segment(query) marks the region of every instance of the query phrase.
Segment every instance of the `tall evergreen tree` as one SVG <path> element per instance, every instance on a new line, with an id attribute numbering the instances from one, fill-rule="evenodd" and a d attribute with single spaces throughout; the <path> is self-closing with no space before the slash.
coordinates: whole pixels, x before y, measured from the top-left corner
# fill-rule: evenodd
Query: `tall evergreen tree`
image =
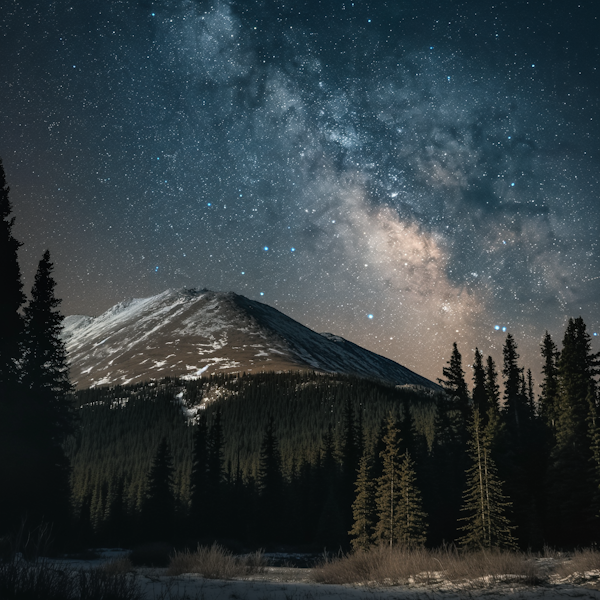
<path id="1" fill-rule="evenodd" d="M 206 415 L 203 411 L 196 425 L 193 440 L 193 447 L 192 468 L 190 478 L 190 517 L 193 531 L 200 535 L 203 533 L 206 526 L 206 520 L 210 518 L 207 514 L 207 475 L 208 453 L 208 432 Z"/>
<path id="2" fill-rule="evenodd" d="M 558 407 L 558 372 L 557 363 L 559 356 L 556 345 L 549 334 L 546 330 L 541 346 L 541 351 L 544 362 L 542 372 L 544 377 L 541 385 L 540 408 L 540 415 L 545 424 L 554 432 L 556 427 Z"/>
<path id="3" fill-rule="evenodd" d="M 319 487 L 320 510 L 315 539 L 317 543 L 326 548 L 338 548 L 347 542 L 347 528 L 345 524 L 343 515 L 340 509 L 339 484 L 340 479 L 338 466 L 335 459 L 335 451 L 333 430 L 331 422 L 328 426 L 328 431 L 323 440 Z"/>
<path id="4" fill-rule="evenodd" d="M 463 512 L 467 515 L 460 520 L 467 522 L 460 529 L 465 533 L 459 540 L 460 545 L 470 547 L 490 548 L 494 547 L 509 548 L 516 548 L 516 541 L 512 534 L 513 527 L 505 513 L 511 504 L 502 493 L 502 483 L 498 477 L 496 467 L 491 455 L 492 448 L 499 421 L 496 413 L 490 409 L 488 423 L 485 427 L 478 409 L 474 409 L 469 429 L 471 434 L 468 453 L 471 460 L 471 466 L 467 472 L 467 487 L 464 494 Z"/>
<path id="5" fill-rule="evenodd" d="M 31 294 L 31 300 L 25 308 L 25 350 L 23 358 L 23 380 L 31 411 L 29 417 L 40 429 L 35 435 L 49 437 L 53 444 L 61 444 L 67 435 L 73 431 L 74 409 L 72 399 L 72 387 L 68 375 L 68 367 L 65 343 L 61 337 L 63 317 L 58 309 L 61 302 L 55 295 L 56 283 L 52 276 L 53 265 L 50 259 L 50 252 L 46 250 L 39 264 Z"/>
<path id="6" fill-rule="evenodd" d="M 143 521 L 148 534 L 155 539 L 165 541 L 172 539 L 175 515 L 175 499 L 173 485 L 173 477 L 174 473 L 173 460 L 166 437 L 163 437 L 159 444 L 147 477 L 146 494 L 143 510 Z"/>
<path id="7" fill-rule="evenodd" d="M 375 538 L 379 543 L 387 544 L 391 547 L 398 544 L 401 533 L 401 525 L 399 521 L 400 516 L 398 506 L 400 499 L 401 458 L 399 450 L 399 446 L 401 439 L 394 417 L 390 414 L 386 422 L 383 440 L 384 448 L 380 455 L 383 465 L 383 472 L 377 483 L 376 495 L 377 519 L 375 530 Z"/>
<path id="8" fill-rule="evenodd" d="M 497 382 L 498 380 L 498 374 L 495 363 L 492 357 L 488 356 L 485 369 L 485 387 L 488 406 L 498 412 L 500 408 L 500 388 Z"/>
<path id="9" fill-rule="evenodd" d="M 531 418 L 535 417 L 537 413 L 537 409 L 536 405 L 533 380 L 531 369 L 527 369 L 526 386 L 526 394 L 528 409 Z"/>
<path id="10" fill-rule="evenodd" d="M 12 234 L 15 218 L 11 216 L 12 208 L 9 198 L 9 188 L 6 181 L 3 165 L 0 158 L 0 281 L 2 281 L 2 291 L 0 298 L 0 490 L 16 490 L 19 486 L 19 479 L 22 474 L 23 468 L 18 459 L 21 454 L 19 443 L 27 426 L 27 418 L 19 401 L 20 396 L 19 381 L 20 374 L 18 364 L 21 357 L 21 349 L 20 345 L 23 328 L 23 318 L 19 311 L 25 300 L 17 254 L 21 243 L 16 240 Z M 19 521 L 18 516 L 21 506 L 21 499 L 13 492 L 0 493 L 0 535 L 7 532 Z"/>
<path id="11" fill-rule="evenodd" d="M 260 531 L 266 541 L 274 541 L 279 536 L 282 529 L 281 519 L 283 498 L 283 481 L 281 459 L 278 441 L 274 431 L 274 419 L 270 416 L 261 446 L 260 452 L 258 478 L 258 488 L 260 496 L 260 508 L 259 512 L 261 525 Z"/>
<path id="12" fill-rule="evenodd" d="M 352 521 L 352 504 L 354 493 L 353 494 L 354 483 L 360 455 L 357 446 L 357 426 L 351 398 L 347 397 L 344 404 L 343 423 L 341 443 L 341 464 L 342 468 L 341 479 L 340 499 L 343 511 L 344 528 L 348 529 Z"/>
<path id="13" fill-rule="evenodd" d="M 592 532 L 588 526 L 593 518 L 591 501 L 595 494 L 594 477 L 590 477 L 590 468 L 593 455 L 590 446 L 590 397 L 595 406 L 596 386 L 595 377 L 598 373 L 598 354 L 591 353 L 591 340 L 583 320 L 579 318 L 569 320 L 563 341 L 558 367 L 558 401 L 556 415 L 556 442 L 551 454 L 548 473 L 549 499 L 549 514 L 555 536 L 555 543 L 581 545 L 589 543 Z"/>
<path id="14" fill-rule="evenodd" d="M 421 546 L 425 543 L 427 527 L 426 522 L 426 515 L 423 509 L 421 494 L 417 484 L 414 463 L 407 449 L 400 468 L 399 483 L 398 524 L 398 544 L 403 546 L 412 548 Z"/>
<path id="15" fill-rule="evenodd" d="M 69 380 L 65 345 L 61 335 L 63 318 L 58 309 L 61 302 L 55 295 L 56 283 L 52 277 L 53 265 L 50 260 L 50 254 L 46 250 L 39 264 L 31 294 L 31 300 L 25 308 L 24 351 L 22 362 L 22 406 L 27 418 L 28 425 L 22 440 L 25 445 L 23 459 L 30 464 L 21 487 L 24 495 L 23 507 L 34 521 L 41 519 L 53 522 L 58 526 L 66 524 L 69 518 L 70 502 L 70 465 L 62 447 L 66 438 L 73 430 L 75 416 L 73 404 L 72 387 Z"/>
<path id="16" fill-rule="evenodd" d="M 526 399 L 522 393 L 522 375 L 523 369 L 518 366 L 519 355 L 517 352 L 517 345 L 512 335 L 508 332 L 503 350 L 504 363 L 502 372 L 504 377 L 504 409 L 505 419 L 510 433 L 517 438 L 521 437 L 526 429 L 528 412 L 526 404 Z"/>
<path id="17" fill-rule="evenodd" d="M 18 362 L 21 356 L 20 344 L 23 327 L 23 319 L 19 311 L 26 299 L 23 290 L 20 268 L 18 262 L 18 249 L 22 244 L 13 237 L 12 230 L 16 219 L 11 216 L 12 206 L 9 197 L 9 188 L 6 181 L 2 160 L 0 158 L 0 279 L 3 290 L 0 296 L 0 311 L 2 326 L 0 330 L 0 410 L 6 409 L 8 401 L 14 399 L 15 387 L 19 377 Z M 0 423 L 7 424 L 8 413 L 0 413 Z"/>
<path id="18" fill-rule="evenodd" d="M 369 453 L 364 453 L 360 460 L 357 478 L 355 484 L 356 496 L 352 505 L 353 517 L 353 524 L 352 528 L 348 533 L 352 538 L 351 543 L 354 550 L 366 550 L 372 546 L 373 540 L 375 521 L 375 489 L 374 482 L 372 478 L 372 458 Z"/>
<path id="19" fill-rule="evenodd" d="M 473 406 L 481 412 L 479 413 L 486 415 L 489 407 L 488 400 L 488 395 L 486 389 L 486 375 L 483 363 L 483 355 L 476 347 L 473 365 L 473 391 L 472 396 L 473 402 Z"/>
<path id="20" fill-rule="evenodd" d="M 451 357 L 446 367 L 443 367 L 443 375 L 445 379 L 438 379 L 439 383 L 443 388 L 451 397 L 456 409 L 461 413 L 462 419 L 465 424 L 468 416 L 469 408 L 469 397 L 467 385 L 464 376 L 465 374 L 462 368 L 462 356 L 458 350 L 456 342 L 454 342 Z"/>
<path id="21" fill-rule="evenodd" d="M 223 500 L 224 478 L 224 458 L 223 454 L 224 438 L 221 407 L 219 407 L 214 416 L 208 434 L 207 459 L 206 489 L 207 511 L 207 531 L 212 534 L 216 534 L 222 531 L 223 525 L 226 518 L 225 509 Z"/>

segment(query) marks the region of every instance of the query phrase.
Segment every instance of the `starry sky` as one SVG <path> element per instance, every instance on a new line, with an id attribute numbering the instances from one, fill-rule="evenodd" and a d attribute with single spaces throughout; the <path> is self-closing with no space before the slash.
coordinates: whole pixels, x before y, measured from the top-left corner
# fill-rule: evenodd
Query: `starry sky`
<path id="1" fill-rule="evenodd" d="M 317 331 L 329 331 L 397 361 L 432 379 L 439 377 L 455 340 L 467 366 L 476 346 L 499 362 L 507 330 L 515 336 L 523 366 L 531 367 L 539 384 L 539 344 L 546 328 L 559 343 L 568 317 L 583 316 L 591 334 L 600 333 L 600 8 L 597 1 L 484 1 L 215 0 L 3 1 L 0 35 L 0 148 L 17 220 L 14 233 L 24 244 L 19 256 L 27 288 L 44 248 L 51 249 L 64 314 L 99 314 L 124 298 L 154 295 L 170 287 L 195 287 L 237 292 L 271 305 Z"/>

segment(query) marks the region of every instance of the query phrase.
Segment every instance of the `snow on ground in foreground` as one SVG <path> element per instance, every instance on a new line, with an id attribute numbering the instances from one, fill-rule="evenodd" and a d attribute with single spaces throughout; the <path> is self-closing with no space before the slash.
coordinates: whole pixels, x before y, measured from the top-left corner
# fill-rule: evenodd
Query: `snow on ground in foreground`
<path id="1" fill-rule="evenodd" d="M 569 598 L 600 599 L 600 592 L 580 586 L 565 584 L 554 586 L 525 587 L 508 584 L 481 589 L 469 584 L 455 585 L 448 584 L 430 587 L 416 587 L 403 586 L 381 587 L 358 585 L 340 585 L 318 584 L 308 580 L 308 569 L 285 569 L 285 571 L 298 571 L 299 581 L 290 581 L 291 572 L 282 582 L 275 571 L 279 570 L 272 568 L 265 575 L 241 580 L 206 580 L 197 575 L 187 574 L 176 577 L 139 577 L 147 598 L 158 598 L 168 590 L 167 597 L 212 600 L 401 600 L 453 600 L 474 599 L 497 600 L 504 598 L 524 600 L 557 600 Z"/>
<path id="2" fill-rule="evenodd" d="M 267 567 L 264 573 L 230 580 L 203 579 L 199 574 L 185 574 L 178 576 L 165 576 L 166 569 L 138 567 L 135 571 L 145 600 L 371 600 L 502 600 L 561 600 L 571 598 L 600 600 L 600 571 L 594 571 L 575 574 L 566 578 L 550 575 L 549 582 L 538 586 L 529 586 L 512 582 L 494 584 L 484 577 L 475 581 L 449 582 L 438 572 L 435 583 L 428 585 L 379 586 L 354 584 L 338 585 L 314 583 L 311 579 L 311 568 Z M 107 561 L 126 556 L 129 551 L 100 549 L 101 558 L 94 560 L 57 560 L 61 564 L 74 568 L 96 568 Z"/>

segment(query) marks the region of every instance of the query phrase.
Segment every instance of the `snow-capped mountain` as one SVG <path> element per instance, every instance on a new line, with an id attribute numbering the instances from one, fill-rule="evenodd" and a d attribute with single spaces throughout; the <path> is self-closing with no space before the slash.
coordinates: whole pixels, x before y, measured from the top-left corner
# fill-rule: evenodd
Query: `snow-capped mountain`
<path id="1" fill-rule="evenodd" d="M 64 319 L 64 334 L 69 358 L 71 379 L 77 388 L 134 383 L 169 376 L 194 378 L 213 373 L 301 370 L 306 369 L 379 378 L 400 385 L 414 385 L 439 390 L 437 385 L 395 362 L 371 352 L 337 336 L 317 333 L 302 325 L 274 308 L 233 293 L 218 293 L 206 290 L 166 290 L 153 297 L 127 300 L 116 305 L 98 317 L 75 315 Z"/>

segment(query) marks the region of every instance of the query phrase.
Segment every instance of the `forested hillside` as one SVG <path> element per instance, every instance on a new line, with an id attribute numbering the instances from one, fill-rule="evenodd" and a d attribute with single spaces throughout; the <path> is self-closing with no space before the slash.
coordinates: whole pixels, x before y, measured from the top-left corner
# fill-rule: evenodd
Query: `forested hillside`
<path id="1" fill-rule="evenodd" d="M 203 421 L 212 430 L 221 427 L 218 475 L 220 493 L 231 497 L 236 486 L 251 498 L 261 481 L 261 446 L 270 421 L 280 456 L 282 481 L 293 482 L 312 493 L 313 511 L 322 511 L 328 493 L 317 480 L 337 476 L 326 471 L 344 461 L 344 445 L 352 436 L 352 469 L 356 468 L 362 448 L 376 443 L 382 421 L 390 413 L 401 420 L 407 406 L 414 421 L 414 430 L 424 453 L 432 444 L 434 431 L 435 400 L 430 391 L 394 386 L 359 378 L 303 372 L 277 374 L 269 373 L 242 376 L 224 375 L 193 381 L 171 379 L 124 387 L 90 389 L 76 392 L 80 426 L 78 434 L 70 439 L 66 449 L 73 468 L 73 492 L 78 513 L 87 519 L 88 510 L 92 530 L 100 534 L 110 527 L 111 504 L 122 503 L 126 513 L 133 515 L 143 512 L 149 470 L 160 442 L 165 437 L 173 460 L 173 487 L 178 515 L 183 519 L 190 507 L 190 478 L 194 453 L 194 436 Z M 349 482 L 339 500 L 348 515 L 353 496 L 353 472 L 345 474 Z M 313 542 L 316 524 L 307 528 L 306 542 Z M 238 538 L 238 532 L 225 526 L 224 534 Z M 338 533 L 345 540 L 345 523 Z M 323 466 L 328 459 L 336 464 Z M 232 519 L 223 515 L 223 523 Z"/>

